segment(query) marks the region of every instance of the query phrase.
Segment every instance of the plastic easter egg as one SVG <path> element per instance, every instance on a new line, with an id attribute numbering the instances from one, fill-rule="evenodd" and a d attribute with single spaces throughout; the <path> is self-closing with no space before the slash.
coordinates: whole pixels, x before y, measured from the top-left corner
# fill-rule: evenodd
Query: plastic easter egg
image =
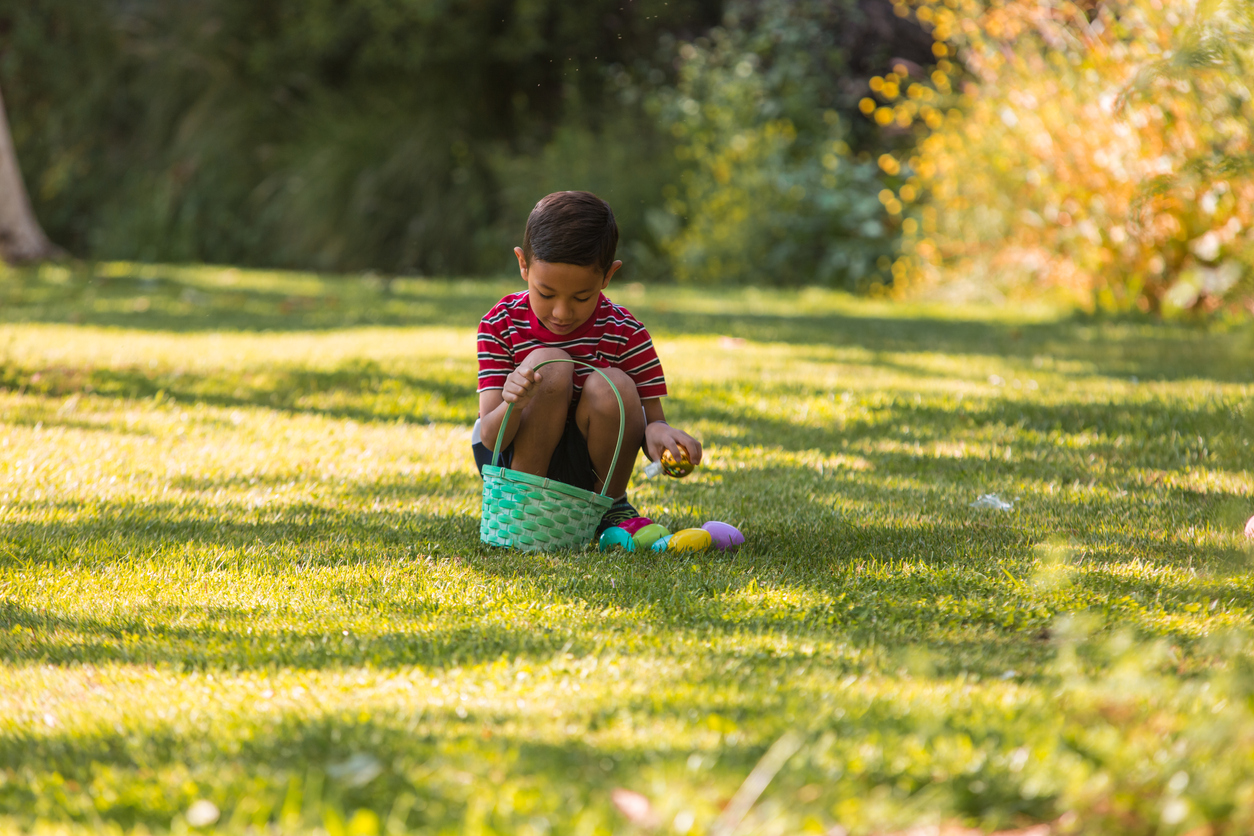
<path id="1" fill-rule="evenodd" d="M 671 477 L 682 477 L 691 473 L 695 467 L 690 460 L 687 451 L 680 446 L 680 458 L 678 462 L 667 448 L 662 451 L 660 459 L 664 473 Z"/>
<path id="2" fill-rule="evenodd" d="M 600 536 L 598 546 L 601 551 L 607 551 L 616 547 L 631 551 L 635 550 L 635 544 L 630 534 L 620 527 L 614 526 L 605 530 Z"/>
<path id="3" fill-rule="evenodd" d="M 732 525 L 718 521 L 709 521 L 701 528 L 710 533 L 715 548 L 735 550 L 745 542 L 745 538 L 741 532 Z"/>
<path id="4" fill-rule="evenodd" d="M 618 526 L 634 536 L 639 530 L 649 525 L 654 524 L 652 520 L 646 517 L 636 517 L 617 524 Z"/>
<path id="5" fill-rule="evenodd" d="M 710 547 L 713 542 L 711 534 L 703 529 L 686 529 L 673 534 L 666 550 L 673 552 L 699 551 Z"/>
<path id="6" fill-rule="evenodd" d="M 1254 515 L 1247 521 L 1244 532 L 1247 539 L 1254 540 Z"/>
<path id="7" fill-rule="evenodd" d="M 666 528 L 656 523 L 652 523 L 637 530 L 633 535 L 637 548 L 644 549 L 652 547 L 658 539 L 671 534 Z"/>
<path id="8" fill-rule="evenodd" d="M 659 553 L 667 551 L 668 545 L 673 535 L 667 534 L 654 541 L 651 547 L 652 550 Z"/>

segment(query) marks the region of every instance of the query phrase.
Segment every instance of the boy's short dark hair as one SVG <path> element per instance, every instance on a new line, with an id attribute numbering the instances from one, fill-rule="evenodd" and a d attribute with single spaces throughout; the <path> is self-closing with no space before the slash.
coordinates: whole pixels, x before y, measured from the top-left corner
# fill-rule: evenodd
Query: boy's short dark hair
<path id="1" fill-rule="evenodd" d="M 608 272 L 613 262 L 619 235 L 613 212 L 608 203 L 591 193 L 583 191 L 564 191 L 550 194 L 540 200 L 529 214 L 524 235 L 523 252 L 528 263 L 534 258 L 545 262 L 597 267 L 603 274 Z"/>

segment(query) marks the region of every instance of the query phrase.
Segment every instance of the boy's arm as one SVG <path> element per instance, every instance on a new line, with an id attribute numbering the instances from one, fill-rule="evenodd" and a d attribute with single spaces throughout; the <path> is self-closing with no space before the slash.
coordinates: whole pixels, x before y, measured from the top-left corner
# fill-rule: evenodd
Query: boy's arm
<path id="1" fill-rule="evenodd" d="M 490 389 L 479 393 L 480 440 L 490 451 L 494 447 L 504 414 L 505 403 L 500 389 Z M 521 410 L 515 410 L 515 414 L 511 416 L 510 423 L 515 425 L 513 430 L 516 432 Z M 507 433 L 507 438 L 503 440 L 501 448 L 505 449 L 512 438 L 513 433 Z"/>
<path id="2" fill-rule="evenodd" d="M 513 403 L 515 407 L 505 428 L 501 448 L 505 449 L 512 441 L 521 423 L 523 411 L 533 398 L 536 390 L 535 386 L 542 378 L 542 372 L 534 370 L 525 363 L 523 367 L 516 369 L 507 376 L 503 389 L 490 389 L 482 391 L 479 396 L 480 439 L 486 447 L 493 450 L 509 403 Z"/>
<path id="3" fill-rule="evenodd" d="M 702 456 L 702 448 L 700 442 L 690 435 L 667 424 L 660 398 L 651 398 L 642 400 L 646 419 L 645 440 L 645 452 L 649 459 L 655 461 L 659 459 L 663 449 L 669 449 L 676 460 L 680 459 L 680 447 L 686 451 L 691 462 L 695 465 L 700 463 Z"/>

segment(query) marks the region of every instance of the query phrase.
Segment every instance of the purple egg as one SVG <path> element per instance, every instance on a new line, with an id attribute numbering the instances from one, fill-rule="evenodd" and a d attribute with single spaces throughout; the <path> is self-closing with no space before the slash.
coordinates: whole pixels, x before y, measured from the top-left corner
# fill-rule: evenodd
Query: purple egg
<path id="1" fill-rule="evenodd" d="M 732 525 L 718 521 L 709 521 L 701 528 L 710 533 L 714 546 L 720 549 L 729 550 L 735 550 L 745 542 L 745 538 L 741 532 Z"/>

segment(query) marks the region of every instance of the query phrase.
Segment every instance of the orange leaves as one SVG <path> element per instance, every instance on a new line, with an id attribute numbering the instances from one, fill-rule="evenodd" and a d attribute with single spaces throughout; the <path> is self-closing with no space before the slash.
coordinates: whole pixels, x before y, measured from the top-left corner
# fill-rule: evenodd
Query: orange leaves
<path id="1" fill-rule="evenodd" d="M 1076 4 L 1012 0 L 984 9 L 958 0 L 921 0 L 915 16 L 932 28 L 939 60 L 931 75 L 931 97 L 905 86 L 905 98 L 882 125 L 903 112 L 929 130 L 909 162 L 916 179 L 897 196 L 909 204 L 917 192 L 928 195 L 933 214 L 901 227 L 914 281 L 945 281 L 949 275 L 987 275 L 1004 293 L 1060 294 L 1087 307 L 1210 310 L 1253 297 L 1254 238 L 1226 231 L 1254 228 L 1254 173 L 1232 162 L 1254 152 L 1254 108 L 1238 66 L 1254 54 L 1222 61 L 1171 61 L 1162 56 L 1207 54 L 1197 43 L 1224 43 L 1227 50 L 1251 41 L 1239 15 L 1196 19 L 1188 0 L 1119 0 L 1101 7 L 1092 22 Z M 954 55 L 967 72 L 961 98 L 950 94 L 958 69 L 948 61 Z"/>

